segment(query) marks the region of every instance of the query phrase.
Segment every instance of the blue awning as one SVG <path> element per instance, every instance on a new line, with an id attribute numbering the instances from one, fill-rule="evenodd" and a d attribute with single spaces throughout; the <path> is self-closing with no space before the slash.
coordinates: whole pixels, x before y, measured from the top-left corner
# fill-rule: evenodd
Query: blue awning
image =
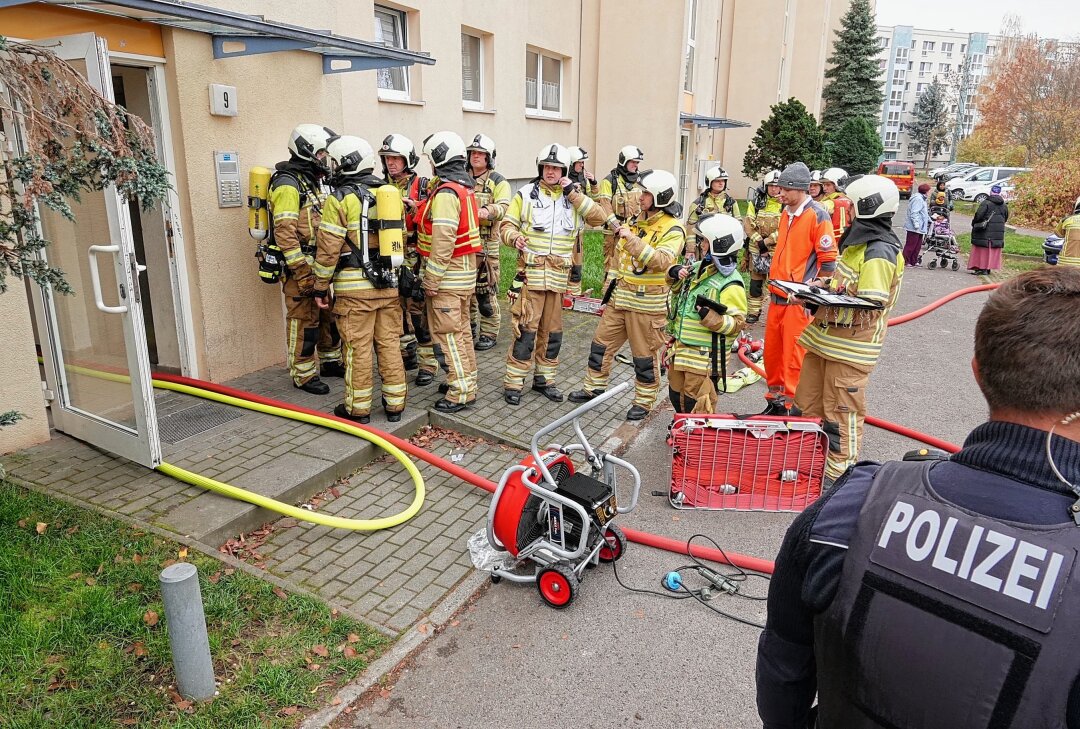
<path id="1" fill-rule="evenodd" d="M 684 124 L 691 124 L 695 126 L 713 129 L 741 128 L 750 126 L 749 123 L 718 117 L 714 117 L 703 115 L 697 115 L 680 112 L 680 122 Z"/>
<path id="2" fill-rule="evenodd" d="M 238 13 L 178 0 L 39 0 L 47 4 L 105 14 L 212 35 L 214 58 L 219 59 L 289 50 L 302 50 L 320 54 L 323 58 L 323 72 L 331 73 L 409 66 L 417 63 L 427 65 L 435 64 L 435 59 L 426 53 L 405 50 L 373 42 L 335 35 L 329 31 L 311 29 L 268 20 L 261 16 Z M 0 0 L 0 8 L 28 4 L 35 0 Z"/>

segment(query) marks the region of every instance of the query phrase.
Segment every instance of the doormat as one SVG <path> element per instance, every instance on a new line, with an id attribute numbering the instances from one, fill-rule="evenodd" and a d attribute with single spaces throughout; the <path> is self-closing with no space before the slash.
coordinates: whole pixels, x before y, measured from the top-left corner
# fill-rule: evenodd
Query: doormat
<path id="1" fill-rule="evenodd" d="M 240 409 L 212 403 L 203 403 L 160 418 L 158 422 L 160 440 L 165 443 L 174 444 L 241 417 L 245 414 Z"/>

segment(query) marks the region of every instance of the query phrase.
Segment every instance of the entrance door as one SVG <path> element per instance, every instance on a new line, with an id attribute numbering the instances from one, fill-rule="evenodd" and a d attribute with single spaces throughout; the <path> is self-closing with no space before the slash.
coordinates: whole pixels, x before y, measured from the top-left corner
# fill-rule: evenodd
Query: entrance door
<path id="1" fill-rule="evenodd" d="M 128 207 L 112 186 L 100 193 L 84 193 L 81 202 L 71 202 L 75 223 L 42 206 L 39 210 L 42 238 L 51 242 L 42 254 L 52 265 L 63 269 L 74 295 L 58 295 L 50 289 L 31 285 L 37 316 L 45 376 L 53 422 L 57 430 L 151 468 L 161 462 L 147 345 L 143 324 L 142 299 Z M 90 33 L 34 41 L 53 52 L 86 77 L 91 85 L 111 101 L 113 94 L 106 41 Z"/>

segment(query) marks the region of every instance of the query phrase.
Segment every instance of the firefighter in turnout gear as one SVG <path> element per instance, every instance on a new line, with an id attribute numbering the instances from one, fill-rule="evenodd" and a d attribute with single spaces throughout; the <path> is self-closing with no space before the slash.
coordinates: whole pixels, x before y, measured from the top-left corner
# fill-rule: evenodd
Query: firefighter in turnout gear
<path id="1" fill-rule="evenodd" d="M 834 167 L 828 169 L 821 173 L 821 184 L 823 192 L 820 200 L 815 199 L 829 214 L 833 222 L 834 238 L 837 242 L 852 223 L 852 201 L 845 195 L 843 186 L 848 176 L 847 172 L 843 169 Z"/>
<path id="2" fill-rule="evenodd" d="M 619 153 L 617 165 L 600 182 L 596 200 L 603 208 L 606 213 L 613 213 L 620 224 L 635 219 L 641 211 L 641 192 L 637 185 L 639 177 L 639 166 L 644 158 L 643 150 L 633 145 L 623 146 Z M 614 233 L 605 230 L 603 247 L 605 271 L 605 287 L 615 277 L 619 265 L 618 242 Z"/>
<path id="3" fill-rule="evenodd" d="M 385 179 L 399 189 L 405 208 L 405 266 L 412 275 L 403 271 L 400 301 L 403 320 L 403 332 L 400 343 L 403 363 L 406 370 L 418 369 L 417 327 L 423 326 L 422 316 L 423 306 L 410 295 L 412 290 L 418 287 L 418 283 L 419 256 L 416 251 L 415 212 L 418 203 L 425 195 L 426 180 L 418 175 L 415 169 L 420 160 L 410 139 L 400 134 L 390 134 L 383 141 L 378 151 Z M 429 364 L 433 373 L 436 366 L 432 357 Z"/>
<path id="4" fill-rule="evenodd" d="M 824 195 L 824 190 L 822 180 L 822 173 L 818 170 L 812 170 L 810 176 L 810 182 L 808 192 L 812 199 L 820 204 Z"/>
<path id="5" fill-rule="evenodd" d="M 865 389 L 871 372 L 877 363 L 887 329 L 887 319 L 899 294 L 903 273 L 902 244 L 890 227 L 899 203 L 899 193 L 894 183 L 877 174 L 855 177 L 848 186 L 856 217 L 840 242 L 836 270 L 830 279 L 816 282 L 831 291 L 854 295 L 882 305 L 882 309 L 866 310 L 822 306 L 816 309 L 813 321 L 802 333 L 799 343 L 806 350 L 794 402 L 806 417 L 822 418 L 831 442 L 825 474 L 828 483 L 837 479 L 857 458 L 866 411 Z"/>
<path id="6" fill-rule="evenodd" d="M 326 146 L 337 136 L 330 129 L 314 124 L 301 124 L 292 131 L 289 142 L 290 160 L 277 164 L 269 185 L 268 206 L 272 216 L 273 240 L 282 252 L 285 264 L 282 287 L 286 305 L 287 363 L 295 387 L 314 394 L 328 394 L 329 387 L 318 375 L 344 377 L 341 355 L 340 337 L 332 315 L 319 309 L 312 297 L 315 281 L 311 268 L 322 207 L 320 181 L 326 173 Z"/>
<path id="7" fill-rule="evenodd" d="M 829 216 L 808 194 L 810 175 L 805 163 L 797 162 L 786 167 L 777 182 L 784 207 L 781 216 L 777 246 L 772 257 L 769 278 L 778 281 L 791 281 L 808 284 L 815 279 L 827 279 L 836 268 L 837 248 Z M 768 390 L 766 415 L 788 415 L 791 411 L 805 353 L 799 339 L 812 317 L 799 300 L 790 300 L 783 290 L 769 285 L 771 299 L 766 326 L 764 358 Z"/>
<path id="8" fill-rule="evenodd" d="M 430 161 L 434 175 L 429 196 L 420 204 L 417 214 L 418 248 L 421 258 L 421 282 L 424 295 L 428 325 L 433 341 L 433 354 L 447 376 L 446 395 L 435 403 L 434 408 L 443 413 L 459 412 L 476 399 L 477 375 L 469 315 L 469 301 L 475 292 L 477 269 L 476 258 L 482 247 L 479 228 L 479 209 L 474 191 L 474 181 L 467 171 L 467 151 L 464 143 L 455 132 L 442 131 L 425 138 L 422 152 Z"/>
<path id="9" fill-rule="evenodd" d="M 975 324 L 972 369 L 990 415 L 967 435 L 962 449 L 946 458 L 915 450 L 905 462 L 859 462 L 828 492 L 799 514 L 783 539 L 769 590 L 766 626 L 759 639 L 756 669 L 757 708 L 764 728 L 918 729 L 1080 729 L 1080 657 L 1073 642 L 1080 627 L 1080 575 L 1075 562 L 1080 542 L 1080 364 L 1075 343 L 1080 341 L 1080 270 L 1060 267 L 1040 267 L 1012 277 L 991 293 Z"/>
<path id="10" fill-rule="evenodd" d="M 704 187 L 698 198 L 692 203 L 687 220 L 687 230 L 693 230 L 699 218 L 705 215 L 721 213 L 741 220 L 742 216 L 736 201 L 727 191 L 729 176 L 725 169 L 718 165 L 706 170 Z M 707 251 L 703 250 L 697 250 L 697 238 L 692 242 L 688 235 L 687 249 L 684 253 L 685 257 L 700 260 Z"/>
<path id="11" fill-rule="evenodd" d="M 1057 235 L 1064 239 L 1063 247 L 1058 257 L 1058 265 L 1069 266 L 1080 266 L 1080 197 L 1075 201 L 1073 214 L 1062 221 L 1057 227 L 1055 231 Z"/>
<path id="12" fill-rule="evenodd" d="M 334 193 L 326 199 L 319 231 L 317 251 L 312 268 L 316 278 L 314 296 L 320 308 L 330 309 L 330 287 L 332 283 L 334 298 L 332 305 L 344 343 L 345 361 L 345 402 L 335 407 L 334 415 L 363 423 L 369 422 L 373 396 L 373 348 L 377 357 L 382 386 L 382 403 L 389 422 L 399 421 L 405 406 L 407 383 L 400 350 L 402 323 L 396 275 L 396 266 L 381 255 L 375 222 L 377 218 L 376 190 L 386 182 L 374 174 L 378 158 L 371 146 L 361 138 L 343 135 L 328 145 Z M 401 205 L 396 194 L 393 201 L 397 218 L 401 220 Z"/>
<path id="13" fill-rule="evenodd" d="M 748 253 L 743 262 L 744 269 L 750 272 L 747 324 L 758 323 L 762 313 L 764 304 L 764 284 L 769 272 L 773 253 L 776 247 L 781 213 L 783 206 L 779 199 L 780 188 L 776 183 L 780 175 L 780 170 L 772 170 L 764 179 L 749 202 L 746 214 L 743 220 L 745 233 L 748 237 Z"/>
<path id="14" fill-rule="evenodd" d="M 475 340 L 474 347 L 477 351 L 484 351 L 494 348 L 501 325 L 501 312 L 499 304 L 500 259 L 499 225 L 510 203 L 512 188 L 503 176 L 494 170 L 496 153 L 495 142 L 484 134 L 476 134 L 468 148 L 470 172 L 475 181 L 474 189 L 479 209 L 480 231 L 484 250 L 477 255 L 478 276 L 476 293 L 470 306 L 470 319 Z"/>
<path id="15" fill-rule="evenodd" d="M 677 413 L 716 413 L 718 390 L 726 389 L 726 362 L 731 342 L 744 327 L 747 300 L 742 278 L 738 271 L 738 253 L 743 247 L 743 229 L 740 221 L 721 212 L 697 218 L 695 230 L 703 256 L 700 261 L 674 266 L 667 273 L 672 285 L 671 329 L 674 341 L 668 374 L 670 400 Z"/>
<path id="16" fill-rule="evenodd" d="M 542 147 L 536 158 L 538 176 L 515 194 L 503 222 L 501 234 L 503 242 L 519 251 L 519 268 L 524 271 L 525 282 L 511 308 L 513 342 L 508 352 L 504 386 L 504 400 L 511 405 L 520 405 L 521 393 L 530 368 L 535 364 L 532 388 L 554 402 L 561 402 L 565 399 L 554 383 L 562 337 L 562 298 L 567 289 L 576 242 L 585 224 L 618 226 L 614 216 L 606 213 L 583 192 L 567 175 L 572 161 L 568 150 L 557 143 Z"/>
<path id="17" fill-rule="evenodd" d="M 602 393 L 607 387 L 612 361 L 626 340 L 630 342 L 636 385 L 634 403 L 626 415 L 628 420 L 642 420 L 654 406 L 660 384 L 659 353 L 666 340 L 667 307 L 669 288 L 665 275 L 681 255 L 685 245 L 685 232 L 680 220 L 682 209 L 676 200 L 678 184 L 671 172 L 657 170 L 641 173 L 641 214 L 631 227 L 623 226 L 618 233 L 618 265 L 615 276 L 607 286 L 604 299 L 607 303 L 592 342 L 583 388 L 569 394 L 569 401 L 577 403 L 586 402 Z"/>
<path id="18" fill-rule="evenodd" d="M 590 199 L 596 200 L 599 194 L 599 184 L 591 173 L 586 170 L 585 163 L 589 158 L 588 152 L 580 146 L 573 146 L 568 148 L 570 154 L 571 164 L 570 170 L 567 175 Z M 582 286 L 584 255 L 584 229 L 579 232 L 576 240 L 569 279 L 568 292 L 575 296 L 580 296 L 582 292 Z"/>

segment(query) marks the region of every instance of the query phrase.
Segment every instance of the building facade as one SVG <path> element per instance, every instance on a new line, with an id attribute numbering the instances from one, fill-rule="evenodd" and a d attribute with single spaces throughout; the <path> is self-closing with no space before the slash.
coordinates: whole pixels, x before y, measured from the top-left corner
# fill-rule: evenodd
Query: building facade
<path id="1" fill-rule="evenodd" d="M 612 168 L 618 148 L 634 143 L 646 152 L 645 167 L 669 169 L 680 178 L 684 201 L 698 195 L 705 167 L 720 161 L 732 175 L 731 189 L 741 198 L 752 181 L 741 177 L 742 158 L 755 129 L 776 102 L 795 96 L 819 114 L 823 69 L 848 0 L 660 0 L 554 0 L 508 4 L 494 0 L 327 1 L 313 17 L 306 3 L 260 0 L 257 17 L 244 0 L 203 0 L 199 6 L 164 0 L 147 10 L 147 2 L 83 3 L 56 1 L 11 3 L 0 10 L 0 35 L 55 45 L 55 38 L 95 33 L 108 46 L 105 61 L 116 99 L 153 126 L 174 187 L 166 206 L 148 213 L 131 204 L 122 216 L 136 239 L 149 363 L 155 369 L 219 382 L 285 361 L 281 291 L 259 282 L 244 206 L 228 201 L 222 175 L 238 160 L 240 201 L 247 198 L 247 169 L 285 159 L 288 134 L 297 123 L 316 122 L 377 144 L 390 132 L 404 133 L 418 145 L 431 132 L 451 128 L 467 139 L 480 131 L 496 140 L 498 170 L 517 184 L 534 176 L 536 151 L 550 141 L 587 148 L 597 178 Z M 122 351 L 125 337 L 89 306 L 62 303 L 75 330 L 51 339 L 30 285 L 23 297 L 16 286 L 0 298 L 0 327 L 10 360 L 0 391 L 0 411 L 16 409 L 30 417 L 0 431 L 0 454 L 48 438 L 51 420 L 44 401 L 54 398 L 34 351 L 55 341 L 73 360 L 91 361 L 94 344 L 103 351 Z M 46 234 L 58 244 L 47 254 L 64 263 L 76 288 L 89 283 L 85 249 L 110 237 L 107 216 L 85 209 L 77 227 L 43 219 Z M 350 38 L 409 55 L 408 66 L 353 52 Z M 310 40 L 316 28 L 332 30 L 324 45 Z M 219 18 L 190 17 L 193 6 Z M 745 126 L 727 129 L 727 119 Z"/>
<path id="2" fill-rule="evenodd" d="M 926 154 L 912 140 L 906 130 L 919 95 L 935 78 L 947 87 L 947 106 L 951 133 L 949 143 L 936 155 L 931 156 L 931 165 L 946 163 L 954 158 L 955 145 L 972 132 L 978 120 L 977 106 L 978 92 L 998 47 L 1000 38 L 986 33 L 965 33 L 916 29 L 911 26 L 878 26 L 878 43 L 882 51 L 878 61 L 885 97 L 882 108 L 879 127 L 886 159 L 909 160 L 921 164 Z"/>

